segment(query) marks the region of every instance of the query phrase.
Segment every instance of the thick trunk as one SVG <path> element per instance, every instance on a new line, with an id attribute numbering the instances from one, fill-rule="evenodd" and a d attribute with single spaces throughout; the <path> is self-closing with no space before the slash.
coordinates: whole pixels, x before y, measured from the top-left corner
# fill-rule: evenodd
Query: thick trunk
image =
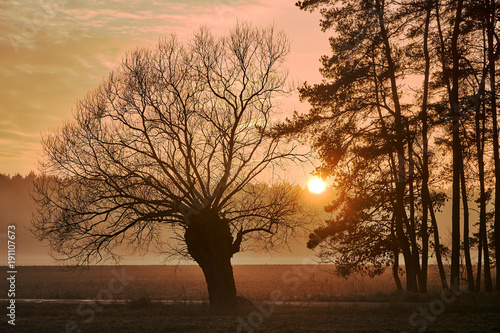
<path id="1" fill-rule="evenodd" d="M 191 256 L 199 265 L 202 269 L 204 274 L 208 289 L 210 305 L 215 311 L 230 311 L 236 309 L 237 305 L 237 299 L 235 283 L 231 262 L 231 258 L 233 254 L 239 251 L 239 240 L 234 241 L 227 221 L 220 218 L 217 214 L 210 212 L 203 212 L 205 213 L 189 217 L 190 222 L 186 228 L 185 237 L 188 251 Z"/>
<path id="2" fill-rule="evenodd" d="M 217 310 L 236 309 L 237 305 L 236 289 L 231 262 L 230 258 L 224 257 L 226 258 L 221 257 L 199 265 L 204 273 L 208 289 L 210 305 Z"/>

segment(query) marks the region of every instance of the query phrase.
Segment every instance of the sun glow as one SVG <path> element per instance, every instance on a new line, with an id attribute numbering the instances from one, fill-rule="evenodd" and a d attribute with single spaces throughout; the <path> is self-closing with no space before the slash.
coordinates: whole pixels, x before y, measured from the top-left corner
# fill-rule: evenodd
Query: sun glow
<path id="1" fill-rule="evenodd" d="M 315 178 L 310 181 L 309 180 L 308 187 L 309 191 L 314 193 L 318 194 L 322 192 L 326 189 L 326 183 L 320 179 L 319 178 Z"/>

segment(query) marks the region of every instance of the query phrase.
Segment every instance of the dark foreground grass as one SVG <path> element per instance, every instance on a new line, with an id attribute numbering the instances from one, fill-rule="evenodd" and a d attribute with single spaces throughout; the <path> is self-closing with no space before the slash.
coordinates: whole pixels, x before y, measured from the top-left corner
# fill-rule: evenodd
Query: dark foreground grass
<path id="1" fill-rule="evenodd" d="M 239 332 L 244 333 L 255 332 L 270 333 L 293 332 L 416 332 L 425 327 L 427 332 L 500 332 L 500 307 L 498 302 L 491 302 L 480 304 L 453 304 L 446 307 L 443 312 L 435 316 L 429 311 L 428 304 L 415 305 L 401 304 L 389 304 L 378 307 L 353 306 L 305 307 L 272 306 L 268 304 L 255 307 L 247 305 L 244 311 L 230 315 L 213 314 L 207 306 L 199 305 L 168 305 L 145 302 L 132 302 L 128 304 L 108 304 L 92 312 L 89 306 L 82 307 L 78 310 L 79 305 L 44 304 L 22 303 L 17 304 L 16 325 L 12 326 L 2 320 L 0 332 L 39 332 L 43 333 L 74 332 L 129 332 L 133 333 L 160 332 Z M 434 319 L 425 321 L 420 309 L 427 309 L 428 319 Z M 1 303 L 1 308 L 6 309 L 7 303 Z"/>

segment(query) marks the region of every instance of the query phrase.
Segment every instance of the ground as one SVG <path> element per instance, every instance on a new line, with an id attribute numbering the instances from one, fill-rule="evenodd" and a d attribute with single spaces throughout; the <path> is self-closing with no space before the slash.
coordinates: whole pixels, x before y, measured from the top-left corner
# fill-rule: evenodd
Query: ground
<path id="1" fill-rule="evenodd" d="M 206 287 L 200 268 L 195 266 L 96 266 L 84 271 L 64 271 L 57 267 L 19 267 L 16 279 L 16 326 L 7 325 L 7 301 L 0 301 L 1 317 L 0 332 L 39 333 L 88 332 L 108 333 L 187 332 L 284 333 L 291 332 L 424 332 L 500 332 L 500 294 L 468 293 L 463 290 L 454 294 L 442 294 L 439 290 L 439 280 L 433 276 L 428 294 L 395 292 L 390 272 L 374 279 L 362 278 L 342 279 L 333 275 L 326 269 L 298 265 L 258 266 L 234 266 L 239 295 L 244 296 L 242 309 L 230 315 L 213 314 L 206 303 Z M 52 302 L 38 303 L 22 301 L 28 299 L 53 299 Z M 0 290 L 8 290 L 7 280 L 0 280 Z"/>
<path id="2" fill-rule="evenodd" d="M 354 305 L 322 307 L 294 307 L 265 304 L 254 307 L 247 305 L 245 310 L 231 315 L 212 314 L 206 305 L 167 305 L 154 303 L 147 301 L 136 301 L 125 304 L 109 304 L 91 313 L 90 307 L 80 308 L 76 305 L 46 304 L 18 304 L 15 326 L 8 325 L 4 320 L 0 332 L 46 333 L 67 332 L 128 332 L 132 333 L 161 332 L 236 332 L 240 333 L 259 332 L 265 333 L 305 332 L 418 332 L 425 327 L 427 332 L 500 332 L 500 305 L 493 303 L 472 306 L 467 304 L 449 306 L 442 313 L 434 315 L 428 310 L 427 314 L 433 322 L 424 322 L 422 317 L 411 318 L 413 313 L 419 313 L 421 308 L 425 309 L 429 305 L 424 303 L 416 307 L 390 303 L 380 307 L 367 307 Z M 0 306 L 5 309 L 6 302 Z"/>

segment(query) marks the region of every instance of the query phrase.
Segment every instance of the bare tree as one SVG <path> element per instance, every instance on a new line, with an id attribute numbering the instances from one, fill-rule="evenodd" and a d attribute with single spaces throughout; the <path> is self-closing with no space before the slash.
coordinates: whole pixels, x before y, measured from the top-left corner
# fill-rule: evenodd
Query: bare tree
<path id="1" fill-rule="evenodd" d="M 188 43 L 183 44 L 175 37 L 162 40 L 154 47 L 141 47 L 126 55 L 120 68 L 111 73 L 109 78 L 77 104 L 74 120 L 61 128 L 46 135 L 43 140 L 44 157 L 40 170 L 45 174 L 35 186 L 38 211 L 33 220 L 34 231 L 38 238 L 49 240 L 51 247 L 64 259 L 80 265 L 94 263 L 114 256 L 114 247 L 125 244 L 141 247 L 162 243 L 162 227 L 173 227 L 181 237 L 189 256 L 199 264 L 205 275 L 211 305 L 216 308 L 234 307 L 238 301 L 230 258 L 240 250 L 242 241 L 254 238 L 268 245 L 288 238 L 298 227 L 300 208 L 298 204 L 299 189 L 286 184 L 268 186 L 258 182 L 258 175 L 269 175 L 285 160 L 297 157 L 293 146 L 267 134 L 272 121 L 276 97 L 283 96 L 287 74 L 284 62 L 290 48 L 286 35 L 273 27 L 259 29 L 246 24 L 238 24 L 226 37 L 216 37 L 206 28 L 201 28 Z"/>

